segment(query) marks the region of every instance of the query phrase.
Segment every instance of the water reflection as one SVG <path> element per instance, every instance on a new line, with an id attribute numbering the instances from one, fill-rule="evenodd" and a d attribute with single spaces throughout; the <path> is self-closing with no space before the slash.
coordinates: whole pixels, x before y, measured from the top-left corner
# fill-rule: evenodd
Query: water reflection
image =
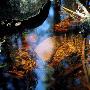
<path id="1" fill-rule="evenodd" d="M 37 85 L 35 87 L 36 87 L 35 90 L 47 90 L 47 85 L 46 83 L 51 77 L 53 69 L 49 69 L 48 65 L 47 67 L 47 62 L 42 59 L 44 58 L 39 57 L 39 53 L 35 51 L 37 50 L 34 49 L 38 48 L 37 46 L 43 41 L 47 38 L 53 35 L 53 31 L 54 17 L 54 10 L 53 5 L 51 5 L 47 19 L 45 20 L 43 24 L 38 27 L 31 30 L 30 29 L 26 29 L 21 33 L 17 33 L 19 34 L 14 35 L 11 37 L 10 38 L 12 44 L 12 48 L 13 47 L 11 52 L 15 53 L 12 55 L 16 61 L 17 63 L 17 61 L 22 63 L 23 66 L 25 60 L 21 61 L 19 61 L 17 60 L 21 58 L 23 59 L 21 54 L 20 53 L 23 48 L 22 54 L 23 53 L 25 53 L 27 50 L 27 55 L 25 55 L 26 56 L 29 57 L 33 57 L 34 59 L 34 63 L 35 61 L 37 65 L 34 71 L 34 72 L 37 76 Z M 51 41 L 53 43 L 51 40 L 49 43 L 48 41 L 48 45 L 50 45 Z M 23 73 L 19 72 L 17 73 L 20 75 Z M 8 88 L 12 85 L 10 84 L 9 83 Z M 47 51 L 49 48 L 48 46 Z M 47 57 L 48 52 L 46 55 Z M 45 52 L 44 49 L 43 52 Z M 24 55 L 23 54 L 23 56 L 24 58 Z M 34 89 L 34 86 L 32 86 L 33 87 Z M 43 48 L 45 48 L 44 46 Z M 47 45 L 46 46 L 47 48 Z M 18 63 L 17 64 L 18 66 Z M 16 71 L 15 72 L 16 74 Z"/>
<path id="2" fill-rule="evenodd" d="M 51 7 L 49 13 L 48 17 L 42 25 L 36 29 L 37 34 L 39 34 L 39 38 L 38 43 L 39 43 L 44 40 L 52 34 L 52 28 L 54 17 L 54 12 L 53 7 Z M 38 82 L 36 87 L 35 90 L 47 90 L 47 85 L 45 85 L 45 81 L 47 78 L 47 74 L 50 72 L 47 72 L 46 67 L 48 68 L 47 65 L 47 63 L 43 60 L 38 57 L 37 56 L 37 60 L 36 61 L 38 65 L 38 69 L 37 67 L 35 71 L 38 77 Z M 41 50 L 44 48 L 46 47 L 41 47 L 43 48 Z M 46 50 L 42 51 L 45 52 L 45 51 Z M 47 48 L 47 45 L 46 46 Z"/>
<path id="3" fill-rule="evenodd" d="M 15 88 L 18 90 L 18 89 L 25 90 L 49 90 L 47 89 L 53 90 L 57 89 L 58 90 L 58 88 L 64 90 L 64 89 L 67 90 L 67 87 L 72 88 L 70 87 L 77 86 L 81 83 L 80 81 L 80 77 L 76 77 L 79 75 L 77 75 L 76 70 L 79 69 L 81 70 L 78 74 L 83 75 L 82 72 L 81 56 L 81 51 L 82 39 L 83 39 L 81 35 L 77 37 L 76 35 L 72 35 L 68 36 L 64 35 L 57 36 L 53 35 L 54 14 L 54 8 L 52 4 L 51 5 L 47 19 L 43 22 L 43 24 L 33 29 L 29 29 L 21 30 L 24 32 L 18 32 L 20 33 L 11 36 L 9 41 L 11 44 L 9 45 L 9 49 L 12 54 L 14 55 L 10 54 L 13 62 L 12 66 L 14 66 L 15 65 L 19 67 L 15 69 L 15 66 L 14 69 L 11 67 L 10 66 L 10 70 L 13 69 L 12 72 L 14 72 L 14 75 L 13 75 L 9 72 L 2 74 L 1 75 L 0 81 L 2 77 L 7 79 L 6 83 L 6 87 L 11 90 L 15 90 Z M 3 63 L 5 56 L 2 54 L 0 54 L 0 63 Z M 63 14 L 60 19 L 63 19 L 67 16 Z M 77 55 L 77 49 L 79 53 L 80 51 L 80 56 Z M 73 73 L 75 69 L 75 74 L 73 75 L 71 75 L 72 71 Z M 66 75 L 68 78 L 69 74 L 70 78 L 68 79 L 66 79 Z M 54 52 L 55 50 L 56 47 L 58 51 L 56 52 Z M 89 55 L 88 53 L 88 59 L 89 57 L 90 53 Z M 62 1 L 61 3 L 63 4 L 63 0 Z M 90 36 L 86 37 L 89 38 L 90 38 Z M 7 77 L 8 78 L 10 79 L 8 81 Z M 4 46 L 7 48 L 8 44 L 7 46 Z M 33 64 L 34 62 L 35 66 Z M 1 82 L 0 86 L 2 84 Z M 54 66 L 55 63 L 55 68 Z M 16 72 L 14 71 L 17 70 Z M 2 89 L 1 87 L 0 90 Z M 58 63 L 57 61 L 58 59 Z M 6 88 L 4 89 L 6 90 Z M 72 90 L 71 88 L 70 90 Z M 58 53 L 59 52 L 61 53 Z M 60 55 L 57 55 L 58 54 Z M 60 78 L 61 77 L 63 78 Z"/>

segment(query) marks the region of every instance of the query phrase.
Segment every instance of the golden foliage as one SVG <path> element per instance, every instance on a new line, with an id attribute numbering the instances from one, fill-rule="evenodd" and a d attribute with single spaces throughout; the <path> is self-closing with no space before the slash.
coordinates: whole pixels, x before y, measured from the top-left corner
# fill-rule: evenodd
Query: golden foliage
<path id="1" fill-rule="evenodd" d="M 19 49 L 14 52 L 12 56 L 16 57 L 15 58 L 15 61 L 13 67 L 12 65 L 12 70 L 10 71 L 9 72 L 13 74 L 15 74 L 15 76 L 19 77 L 23 77 L 24 75 L 30 71 L 31 71 L 36 67 L 36 63 L 33 59 L 32 60 L 30 55 L 28 51 L 29 50 L 27 50 L 23 48 L 21 49 Z"/>
<path id="2" fill-rule="evenodd" d="M 66 57 L 70 56 L 71 54 L 76 53 L 79 55 L 83 54 L 82 53 L 82 44 L 83 46 L 82 42 L 83 44 L 83 39 L 78 35 L 76 36 L 72 36 L 68 38 L 69 37 L 65 37 L 63 42 L 59 42 L 63 44 L 60 44 L 60 45 L 57 49 L 53 57 L 53 59 L 51 65 L 51 66 L 55 66 L 62 60 Z"/>

